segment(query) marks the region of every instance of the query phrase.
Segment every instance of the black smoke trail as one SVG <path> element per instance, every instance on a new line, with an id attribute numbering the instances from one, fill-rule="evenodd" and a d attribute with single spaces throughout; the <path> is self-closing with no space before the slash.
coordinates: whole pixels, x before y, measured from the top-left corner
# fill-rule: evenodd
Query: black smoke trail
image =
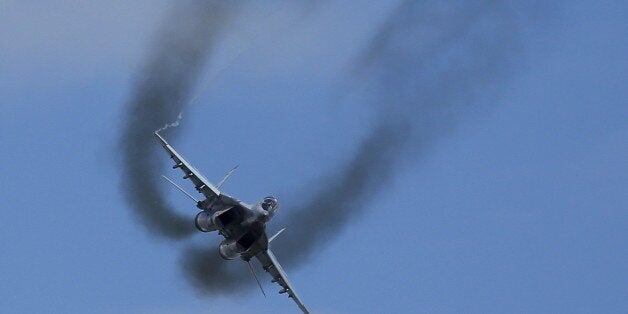
<path id="1" fill-rule="evenodd" d="M 163 196 L 159 175 L 162 171 L 160 159 L 155 158 L 156 152 L 160 148 L 152 137 L 152 132 L 174 118 L 181 112 L 198 77 L 206 59 L 216 43 L 232 12 L 232 6 L 219 1 L 177 1 L 158 31 L 146 62 L 135 83 L 125 116 L 126 124 L 119 141 L 123 157 L 122 190 L 130 204 L 137 219 L 154 235 L 172 239 L 181 239 L 195 232 L 193 224 L 188 216 L 183 216 L 174 211 Z"/>
<path id="2" fill-rule="evenodd" d="M 405 159 L 418 160 L 430 143 L 452 130 L 469 106 L 476 105 L 474 98 L 482 94 L 494 92 L 502 79 L 513 70 L 519 52 L 514 13 L 506 2 L 446 1 L 403 1 L 375 35 L 356 63 L 356 77 L 371 77 L 365 83 L 373 93 L 374 125 L 349 162 L 313 186 L 304 204 L 287 205 L 292 209 L 282 225 L 294 227 L 281 240 L 274 244 L 282 261 L 289 265 L 297 266 L 309 260 L 353 220 L 359 217 L 379 190 L 390 182 Z"/>
<path id="3" fill-rule="evenodd" d="M 217 246 L 208 246 L 204 245 L 203 247 L 196 246 L 192 246 L 183 251 L 180 262 L 186 277 L 191 284 L 201 293 L 205 295 L 230 295 L 247 292 L 248 288 L 252 288 L 256 287 L 252 278 L 246 265 L 240 261 L 236 260 L 232 261 L 226 261 L 219 256 Z"/>

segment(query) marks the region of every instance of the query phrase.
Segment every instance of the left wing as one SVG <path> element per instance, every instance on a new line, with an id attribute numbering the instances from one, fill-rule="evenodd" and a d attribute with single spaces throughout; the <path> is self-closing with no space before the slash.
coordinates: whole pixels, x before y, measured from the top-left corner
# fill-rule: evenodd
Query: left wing
<path id="1" fill-rule="evenodd" d="M 220 191 L 212 184 L 197 170 L 189 163 L 175 150 L 168 143 L 162 136 L 155 132 L 154 134 L 161 143 L 175 163 L 174 168 L 180 168 L 185 174 L 184 179 L 190 179 L 194 184 L 198 192 L 202 193 L 206 198 L 210 199 L 221 195 Z"/>
<path id="2" fill-rule="evenodd" d="M 298 306 L 305 314 L 309 314 L 309 312 L 305 306 L 301 301 L 293 288 L 291 284 L 288 280 L 287 276 L 283 269 L 270 249 L 268 249 L 257 254 L 256 256 L 262 265 L 264 270 L 267 272 L 273 277 L 272 282 L 278 283 L 283 289 L 279 291 L 280 294 L 287 293 L 288 297 L 292 298 Z"/>

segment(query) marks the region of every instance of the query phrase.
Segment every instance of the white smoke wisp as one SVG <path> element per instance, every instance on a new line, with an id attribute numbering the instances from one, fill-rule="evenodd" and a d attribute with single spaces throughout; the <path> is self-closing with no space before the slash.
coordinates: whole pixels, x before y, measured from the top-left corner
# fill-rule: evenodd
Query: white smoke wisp
<path id="1" fill-rule="evenodd" d="M 183 113 L 181 112 L 180 112 L 177 117 L 177 118 L 174 122 L 168 123 L 154 131 L 154 133 L 158 133 L 167 129 L 171 128 L 178 127 L 183 117 Z"/>

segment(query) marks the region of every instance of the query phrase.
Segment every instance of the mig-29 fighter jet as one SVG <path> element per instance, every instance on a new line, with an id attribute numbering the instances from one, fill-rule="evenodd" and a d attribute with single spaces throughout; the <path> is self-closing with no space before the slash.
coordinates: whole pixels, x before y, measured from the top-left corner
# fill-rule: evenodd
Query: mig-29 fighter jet
<path id="1" fill-rule="evenodd" d="M 155 132 L 154 134 L 174 162 L 173 168 L 180 168 L 184 174 L 183 178 L 191 180 L 198 192 L 204 195 L 204 200 L 197 200 L 171 180 L 163 176 L 171 183 L 195 202 L 200 211 L 195 218 L 195 224 L 198 230 L 205 232 L 216 231 L 226 239 L 220 244 L 218 252 L 222 258 L 229 260 L 240 258 L 247 263 L 256 280 L 261 288 L 250 262 L 251 258 L 257 258 L 264 270 L 272 276 L 272 281 L 278 284 L 283 288 L 278 292 L 281 294 L 285 293 L 294 300 L 300 309 L 305 313 L 309 313 L 305 306 L 301 301 L 276 258 L 269 248 L 269 243 L 285 229 L 283 229 L 269 239 L 266 233 L 266 224 L 274 215 L 279 207 L 277 199 L 270 196 L 265 198 L 253 205 L 246 204 L 230 196 L 220 192 L 219 188 L 234 171 L 229 172 L 218 185 L 214 186 L 197 170 L 178 153 L 162 136 Z"/>

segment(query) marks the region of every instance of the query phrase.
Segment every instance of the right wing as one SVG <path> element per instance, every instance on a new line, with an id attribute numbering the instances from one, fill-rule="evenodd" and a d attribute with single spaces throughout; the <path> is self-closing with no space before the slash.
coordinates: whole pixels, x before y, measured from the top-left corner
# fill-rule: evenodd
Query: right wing
<path id="1" fill-rule="evenodd" d="M 288 297 L 292 298 L 298 306 L 305 314 L 309 314 L 309 312 L 305 306 L 301 301 L 298 296 L 296 292 L 289 281 L 286 274 L 274 255 L 270 249 L 260 252 L 256 256 L 262 265 L 264 270 L 267 272 L 273 277 L 272 281 L 278 283 L 283 289 L 278 293 L 287 293 Z"/>
<path id="2" fill-rule="evenodd" d="M 182 157 L 179 153 L 175 151 L 162 136 L 155 132 L 154 134 L 161 143 L 175 163 L 174 168 L 179 168 L 185 173 L 184 179 L 190 179 L 194 184 L 198 192 L 203 194 L 206 198 L 211 199 L 217 197 L 221 195 L 220 191 L 214 186 L 197 170 Z"/>

